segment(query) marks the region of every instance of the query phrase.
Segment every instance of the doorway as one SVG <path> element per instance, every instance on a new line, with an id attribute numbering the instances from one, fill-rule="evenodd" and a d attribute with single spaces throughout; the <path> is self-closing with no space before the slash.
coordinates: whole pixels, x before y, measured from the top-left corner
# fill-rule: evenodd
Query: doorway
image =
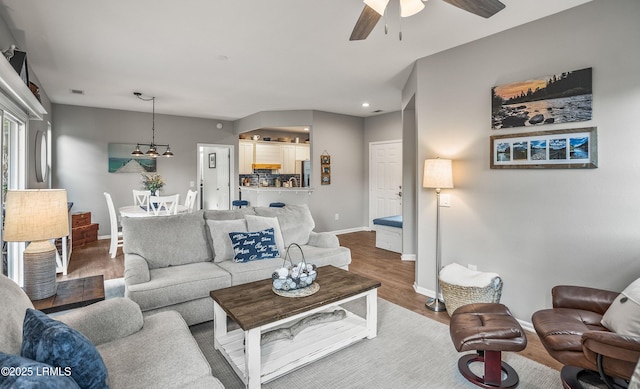
<path id="1" fill-rule="evenodd" d="M 198 144 L 198 170 L 197 174 L 198 180 L 198 209 L 227 210 L 231 208 L 231 192 L 232 188 L 231 177 L 234 177 L 234 165 L 230 162 L 234 160 L 233 150 L 233 146 L 229 145 L 203 144 Z"/>
<path id="2" fill-rule="evenodd" d="M 380 217 L 402 215 L 402 140 L 393 140 L 395 141 L 375 142 L 370 143 L 369 151 L 370 159 L 370 169 L 369 189 L 370 193 L 369 228 L 373 229 L 373 219 Z"/>

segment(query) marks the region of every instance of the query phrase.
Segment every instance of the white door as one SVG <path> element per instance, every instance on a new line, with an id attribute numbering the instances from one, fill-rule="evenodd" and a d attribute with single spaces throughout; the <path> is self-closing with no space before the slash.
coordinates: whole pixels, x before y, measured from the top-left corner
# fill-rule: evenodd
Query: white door
<path id="1" fill-rule="evenodd" d="M 370 142 L 370 205 L 369 220 L 370 228 L 373 228 L 372 220 L 379 217 L 398 215 L 402 214 L 402 141 L 398 140 L 397 141 L 379 142 Z"/>
<path id="2" fill-rule="evenodd" d="M 233 165 L 230 163 L 232 155 L 232 146 L 224 145 L 208 145 L 198 144 L 199 154 L 198 175 L 200 186 L 197 201 L 198 209 L 220 209 L 225 210 L 230 209 L 231 189 L 232 189 L 231 180 L 233 176 Z"/>

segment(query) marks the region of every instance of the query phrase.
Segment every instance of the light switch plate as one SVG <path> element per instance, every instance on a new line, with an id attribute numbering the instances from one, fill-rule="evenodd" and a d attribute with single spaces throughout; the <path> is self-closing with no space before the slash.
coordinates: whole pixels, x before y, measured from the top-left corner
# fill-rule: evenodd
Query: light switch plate
<path id="1" fill-rule="evenodd" d="M 450 207 L 451 205 L 451 198 L 449 194 L 441 194 L 440 197 L 440 206 L 443 207 Z"/>

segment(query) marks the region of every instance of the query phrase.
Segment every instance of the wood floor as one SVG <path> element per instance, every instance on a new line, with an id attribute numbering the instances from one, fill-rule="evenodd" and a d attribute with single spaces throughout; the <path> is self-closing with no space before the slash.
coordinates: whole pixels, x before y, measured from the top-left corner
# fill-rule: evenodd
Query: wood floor
<path id="1" fill-rule="evenodd" d="M 415 262 L 401 260 L 399 254 L 375 248 L 375 232 L 356 232 L 339 235 L 340 244 L 351 249 L 352 261 L 350 271 L 381 281 L 382 285 L 377 292 L 379 297 L 394 303 L 429 318 L 448 324 L 450 318 L 446 312 L 432 312 L 425 307 L 426 297 L 415 292 L 413 286 L 415 279 Z M 109 240 L 100 240 L 81 247 L 74 248 L 68 270 L 68 276 L 58 275 L 59 280 L 103 274 L 105 279 L 110 279 L 123 277 L 124 271 L 123 255 L 120 248 L 115 259 L 111 259 L 108 253 L 109 245 Z M 562 365 L 550 357 L 540 342 L 536 334 L 527 332 L 528 346 L 520 354 L 559 371 Z"/>

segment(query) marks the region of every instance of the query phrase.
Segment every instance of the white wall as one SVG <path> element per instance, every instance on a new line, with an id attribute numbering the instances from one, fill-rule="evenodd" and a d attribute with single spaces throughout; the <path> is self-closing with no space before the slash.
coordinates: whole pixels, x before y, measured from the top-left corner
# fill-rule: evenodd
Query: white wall
<path id="1" fill-rule="evenodd" d="M 504 279 L 503 301 L 519 318 L 529 322 L 532 312 L 550 305 L 550 289 L 556 284 L 577 284 L 620 291 L 640 274 L 640 183 L 638 176 L 640 161 L 637 157 L 640 132 L 637 116 L 640 99 L 640 22 L 640 3 L 636 0 L 596 0 L 586 5 L 417 61 L 416 117 L 418 132 L 418 158 L 414 162 L 419 172 L 424 159 L 439 156 L 453 159 L 455 188 L 442 192 L 451 194 L 452 208 L 442 208 L 442 263 L 476 264 L 479 270 L 498 272 Z M 598 169 L 489 170 L 489 139 L 491 135 L 528 131 L 526 130 L 490 130 L 490 90 L 492 86 L 586 67 L 593 67 L 593 119 L 589 122 L 549 125 L 537 128 L 543 130 L 598 126 Z M 435 195 L 433 190 L 422 189 L 419 182 L 418 210 L 418 288 L 434 290 L 435 248 Z"/>
<path id="2" fill-rule="evenodd" d="M 109 218 L 103 191 L 111 194 L 116 207 L 133 204 L 132 189 L 141 189 L 141 174 L 129 173 L 108 173 L 108 156 L 107 149 L 109 143 L 124 143 L 151 142 L 151 113 L 145 113 L 54 104 L 53 109 L 54 120 L 53 127 L 53 157 L 54 165 L 53 186 L 67 189 L 69 201 L 75 202 L 72 211 L 92 211 L 92 222 L 100 224 L 99 235 L 109 235 Z M 216 129 L 217 120 L 193 118 L 155 114 L 155 131 L 156 143 L 164 144 L 169 143 L 175 155 L 173 158 L 157 158 L 157 172 L 165 179 L 166 185 L 163 189 L 163 194 L 180 193 L 182 203 L 192 180 L 197 186 L 197 143 L 220 144 L 235 145 L 237 153 L 238 138 L 234 135 L 231 123 L 222 121 L 223 129 Z M 237 186 L 237 176 L 233 176 L 235 180 L 234 186 Z"/>

